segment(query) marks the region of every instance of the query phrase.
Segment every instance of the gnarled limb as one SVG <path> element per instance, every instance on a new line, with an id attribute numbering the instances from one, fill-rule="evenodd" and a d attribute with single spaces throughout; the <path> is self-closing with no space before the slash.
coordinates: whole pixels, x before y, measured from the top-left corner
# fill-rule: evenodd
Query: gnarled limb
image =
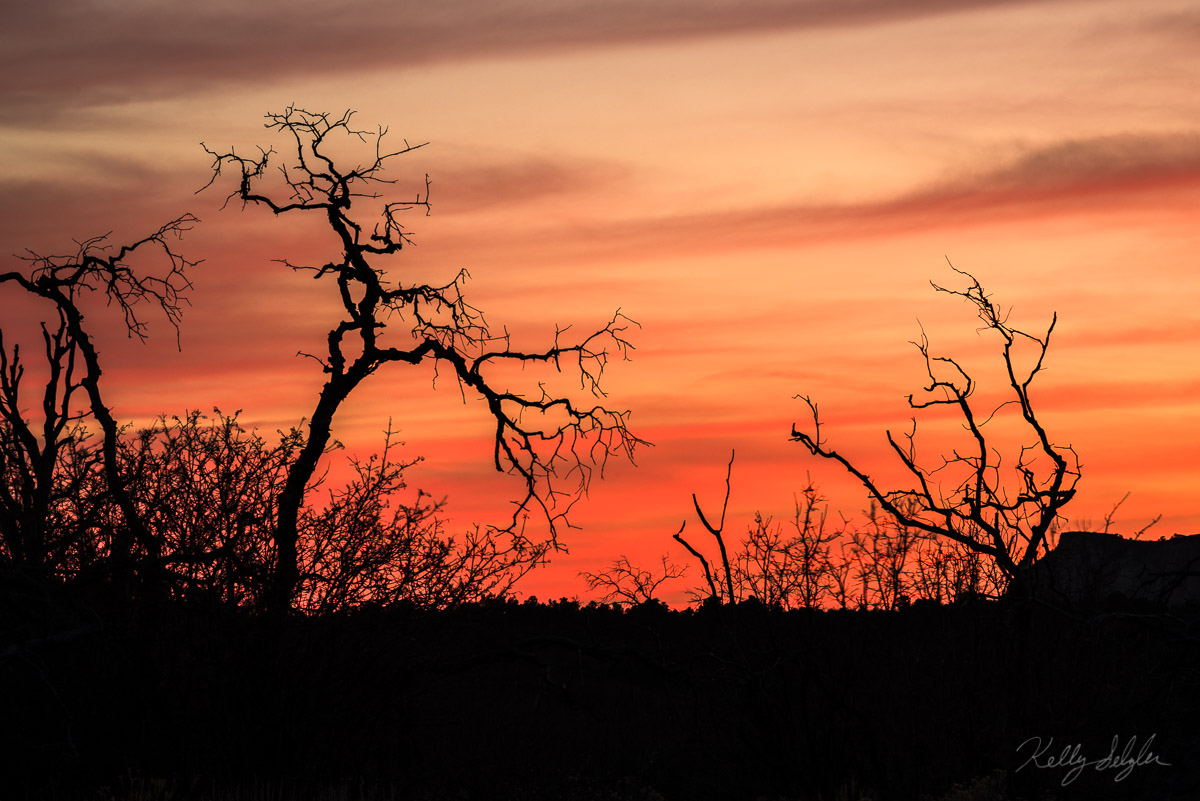
<path id="1" fill-rule="evenodd" d="M 966 290 L 950 290 L 932 283 L 935 290 L 962 297 L 974 305 L 985 330 L 995 331 L 1002 339 L 1002 360 L 1013 397 L 981 416 L 973 404 L 976 383 L 959 363 L 952 358 L 932 356 L 924 333 L 915 345 L 923 357 L 929 379 L 924 399 L 907 398 L 914 411 L 942 405 L 956 407 L 973 446 L 968 451 L 955 451 L 934 469 L 918 463 L 915 448 L 915 418 L 912 430 L 899 439 L 887 431 L 888 444 L 913 481 L 911 489 L 886 490 L 839 451 L 826 447 L 816 402 L 802 395 L 813 417 L 812 434 L 793 426 L 790 438 L 806 447 L 811 454 L 837 461 L 866 488 L 872 499 L 900 525 L 945 538 L 991 558 L 1010 581 L 1021 577 L 1048 546 L 1047 539 L 1065 504 L 1071 500 L 1080 477 L 1078 457 L 1071 446 L 1054 445 L 1034 410 L 1029 390 L 1036 375 L 1043 370 L 1051 336 L 1057 320 L 1053 318 L 1044 336 L 1038 337 L 1013 327 L 971 274 L 954 269 L 970 281 Z M 1005 474 L 1000 453 L 989 445 L 983 429 L 1004 407 L 1015 404 L 1034 442 L 1021 446 L 1012 468 Z M 1021 342 L 1033 345 L 1033 366 L 1023 370 L 1017 366 L 1016 348 Z M 963 476 L 944 485 L 941 476 L 960 470 Z"/>
<path id="2" fill-rule="evenodd" d="M 364 130 L 353 127 L 351 111 L 338 116 L 290 107 L 267 116 L 266 126 L 290 140 L 291 159 L 278 168 L 279 181 L 273 189 L 265 185 L 274 150 L 268 148 L 251 158 L 204 148 L 213 158 L 213 182 L 229 167 L 238 173 L 238 183 L 227 199 L 267 208 L 276 215 L 303 213 L 320 217 L 338 243 L 340 258 L 318 266 L 285 265 L 333 282 L 345 316 L 326 336 L 327 352 L 318 358 L 327 377 L 309 421 L 305 444 L 289 472 L 277 515 L 275 585 L 270 605 L 280 610 L 291 606 L 300 577 L 297 570 L 298 516 L 312 477 L 332 435 L 333 420 L 340 406 L 363 381 L 387 364 L 433 362 L 436 369 L 448 366 L 462 389 L 483 398 L 495 422 L 494 459 L 496 469 L 519 475 L 526 487 L 507 524 L 493 529 L 523 541 L 525 517 L 535 511 L 548 522 L 551 545 L 574 502 L 586 491 L 594 469 L 601 469 L 614 452 L 630 458 L 640 440 L 627 429 L 629 413 L 550 395 L 540 384 L 535 393 L 517 392 L 494 375 L 506 365 L 538 364 L 579 373 L 581 388 L 599 399 L 603 372 L 610 357 L 628 358 L 627 329 L 636 323 L 618 312 L 604 327 L 574 342 L 561 341 L 567 329 L 557 330 L 552 347 L 536 353 L 513 349 L 507 333 L 494 334 L 481 311 L 464 301 L 465 270 L 443 286 L 395 278 L 379 264 L 411 242 L 398 215 L 418 207 L 429 211 L 429 179 L 412 200 L 380 203 L 378 189 L 393 182 L 382 176 L 391 161 L 422 146 L 385 147 L 386 129 Z M 329 155 L 336 142 L 363 145 L 368 154 L 362 163 L 347 169 Z M 565 478 L 574 481 L 566 490 L 558 487 Z"/>
<path id="3" fill-rule="evenodd" d="M 128 490 L 118 456 L 120 428 L 103 398 L 100 385 L 102 373 L 99 354 L 87 330 L 80 300 L 86 293 L 99 293 L 122 312 L 128 334 L 145 341 L 148 328 L 139 309 L 146 303 L 162 312 L 177 333 L 189 283 L 185 271 L 199 263 L 188 260 L 176 252 L 172 243 L 199 221 L 187 213 L 140 240 L 113 249 L 107 242 L 107 234 L 79 242 L 76 254 L 69 256 L 44 256 L 29 252 L 25 259 L 28 269 L 0 274 L 0 283 L 13 282 L 28 292 L 54 303 L 60 323 L 55 335 L 43 329 L 51 375 L 44 397 L 44 437 L 60 438 L 65 424 L 80 419 L 70 408 L 71 395 L 79 388 L 87 394 L 90 412 L 102 430 L 101 448 L 107 485 L 121 513 L 123 525 L 113 532 L 113 558 L 115 570 L 132 576 L 136 551 L 153 554 L 157 548 Z M 130 256 L 143 251 L 158 251 L 166 268 L 154 274 L 132 268 Z M 19 354 L 14 350 L 6 391 L 16 398 L 20 375 Z M 6 416 L 10 425 L 21 428 L 19 411 Z M 82 360 L 83 373 L 76 378 L 76 359 Z M 55 387 L 60 376 L 63 383 L 61 391 Z"/>

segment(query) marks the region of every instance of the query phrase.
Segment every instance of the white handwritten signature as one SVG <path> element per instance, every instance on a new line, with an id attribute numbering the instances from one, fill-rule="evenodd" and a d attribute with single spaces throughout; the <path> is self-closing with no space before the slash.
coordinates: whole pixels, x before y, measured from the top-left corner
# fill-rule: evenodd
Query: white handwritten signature
<path id="1" fill-rule="evenodd" d="M 1060 783 L 1064 788 L 1075 781 L 1084 770 L 1090 768 L 1097 771 L 1118 770 L 1112 781 L 1119 782 L 1127 778 L 1135 768 L 1151 765 L 1170 766 L 1150 750 L 1156 735 L 1151 735 L 1135 754 L 1134 750 L 1137 746 L 1137 736 L 1131 737 L 1122 750 L 1119 736 L 1113 736 L 1109 752 L 1105 757 L 1089 760 L 1082 753 L 1081 744 L 1067 745 L 1059 753 L 1049 753 L 1053 746 L 1053 737 L 1043 744 L 1042 737 L 1030 737 L 1017 747 L 1018 754 L 1032 743 L 1034 752 L 1017 768 L 1017 772 L 1029 765 L 1039 769 L 1068 768 Z"/>

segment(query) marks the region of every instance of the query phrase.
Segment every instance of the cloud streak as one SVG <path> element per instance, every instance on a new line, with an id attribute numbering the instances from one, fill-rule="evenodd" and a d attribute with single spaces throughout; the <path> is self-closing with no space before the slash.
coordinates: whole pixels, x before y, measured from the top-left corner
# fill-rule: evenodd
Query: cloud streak
<path id="1" fill-rule="evenodd" d="M 549 53 L 617 45 L 680 41 L 764 32 L 867 25 L 975 10 L 1028 4 L 1032 0 L 756 0 L 752 2 L 671 0 L 656 3 L 591 1 L 567 5 L 551 0 L 521 0 L 493 3 L 476 0 L 419 4 L 373 0 L 347 5 L 304 0 L 291 2 L 176 4 L 137 2 L 100 4 L 91 0 L 72 0 L 50 4 L 28 4 L 7 19 L 0 43 L 0 121 L 45 124 L 84 106 L 185 95 L 199 88 L 333 75 L 374 68 L 401 68 L 490 57 Z"/>
<path id="2" fill-rule="evenodd" d="M 540 202 L 559 202 L 570 196 L 580 196 L 599 188 L 614 185 L 627 176 L 629 172 L 621 166 L 596 163 L 568 163 L 547 158 L 524 158 L 496 164 L 480 163 L 464 165 L 460 163 L 430 166 L 431 180 L 435 188 L 431 197 L 437 205 L 439 213 L 472 213 L 496 209 L 509 210 L 512 206 Z"/>
<path id="3" fill-rule="evenodd" d="M 847 238 L 888 236 L 982 224 L 1016 222 L 1108 208 L 1123 208 L 1135 201 L 1139 208 L 1179 208 L 1177 193 L 1200 190 L 1200 133 L 1128 134 L 1068 140 L 1030 148 L 1009 161 L 946 179 L 892 198 L 853 204 L 801 203 L 661 218 L 608 221 L 590 228 L 573 228 L 558 239 L 552 232 L 536 238 L 522 230 L 508 246 L 520 251 L 531 244 L 551 259 L 607 259 L 630 255 L 646 258 L 767 247 L 788 247 Z"/>

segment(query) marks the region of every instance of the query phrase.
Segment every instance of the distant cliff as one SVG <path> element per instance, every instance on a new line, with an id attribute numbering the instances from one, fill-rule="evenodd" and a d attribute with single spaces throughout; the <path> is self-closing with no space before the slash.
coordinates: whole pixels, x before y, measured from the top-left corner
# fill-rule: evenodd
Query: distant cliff
<path id="1" fill-rule="evenodd" d="M 1176 535 L 1168 539 L 1154 540 L 1135 540 L 1101 532 L 1067 531 L 1060 536 L 1057 546 L 1041 560 L 1035 574 L 1038 591 L 1051 598 L 1060 598 L 1083 604 L 1101 603 L 1114 596 L 1175 606 L 1200 601 L 1200 535 L 1186 536 Z"/>

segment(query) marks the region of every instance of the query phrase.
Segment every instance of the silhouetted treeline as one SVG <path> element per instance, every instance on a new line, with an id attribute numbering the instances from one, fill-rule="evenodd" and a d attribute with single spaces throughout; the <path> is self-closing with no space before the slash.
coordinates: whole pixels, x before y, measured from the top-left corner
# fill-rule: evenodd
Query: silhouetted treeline
<path id="1" fill-rule="evenodd" d="M 754 603 L 673 611 L 655 602 L 631 608 L 494 599 L 438 611 L 402 604 L 323 616 L 279 619 L 218 607 L 91 598 L 9 577 L 3 584 L 4 774 L 16 793 L 53 798 L 88 798 L 161 779 L 181 797 L 203 798 L 213 788 L 269 786 L 296 789 L 363 785 L 389 788 L 400 798 L 570 799 L 711 799 L 1126 798 L 1193 798 L 1200 792 L 1194 712 L 1200 705 L 1200 645 L 1196 618 L 1111 611 L 1080 619 L 1041 607 L 975 602 L 946 606 L 922 604 L 900 611 L 784 611 Z M 1055 752 L 1075 743 L 1086 756 L 1104 757 L 1113 738 L 1154 737 L 1152 751 L 1170 766 L 1142 764 L 1117 783 L 1113 771 L 1086 770 L 1063 788 L 1064 771 L 1024 766 L 1030 737 L 1054 738 Z M 987 779 L 1007 795 L 953 795 L 952 784 Z"/>

